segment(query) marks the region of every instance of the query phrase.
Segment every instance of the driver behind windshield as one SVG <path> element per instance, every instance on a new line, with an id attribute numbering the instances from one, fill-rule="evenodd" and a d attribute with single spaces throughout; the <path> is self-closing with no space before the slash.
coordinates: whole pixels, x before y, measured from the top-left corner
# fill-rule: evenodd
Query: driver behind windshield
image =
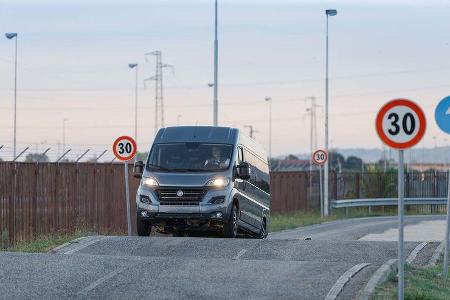
<path id="1" fill-rule="evenodd" d="M 211 158 L 207 159 L 204 164 L 205 167 L 210 168 L 223 168 L 228 166 L 230 162 L 229 158 L 224 159 L 222 156 L 222 152 L 220 147 L 214 146 L 211 151 Z"/>

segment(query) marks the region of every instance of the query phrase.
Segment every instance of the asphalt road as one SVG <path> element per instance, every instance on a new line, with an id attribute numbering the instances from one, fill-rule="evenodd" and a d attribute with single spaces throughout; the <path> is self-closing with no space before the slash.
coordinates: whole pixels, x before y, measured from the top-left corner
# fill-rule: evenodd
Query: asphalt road
<path id="1" fill-rule="evenodd" d="M 397 242 L 357 241 L 366 234 L 380 232 L 398 226 L 394 218 L 367 218 L 332 222 L 300 229 L 271 234 L 267 240 L 175 237 L 88 237 L 61 249 L 54 253 L 44 254 L 0 253 L 0 298 L 9 299 L 52 298 L 63 299 L 67 298 L 130 299 L 142 298 L 151 299 L 298 299 L 323 299 L 343 274 L 354 266 L 364 263 L 370 264 L 357 273 L 344 288 L 338 299 L 351 299 L 355 297 L 376 269 L 391 258 L 396 258 Z M 428 217 L 408 217 L 407 222 L 411 224 L 431 219 Z M 407 255 L 420 243 L 410 242 L 405 245 Z"/>

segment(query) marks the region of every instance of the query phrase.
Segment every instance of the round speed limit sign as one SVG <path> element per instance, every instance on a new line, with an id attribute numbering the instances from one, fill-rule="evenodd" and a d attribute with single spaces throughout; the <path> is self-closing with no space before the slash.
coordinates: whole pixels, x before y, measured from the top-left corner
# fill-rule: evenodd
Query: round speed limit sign
<path id="1" fill-rule="evenodd" d="M 424 135 L 426 128 L 426 121 L 425 114 L 419 106 L 413 102 L 407 99 L 395 99 L 385 104 L 378 113 L 376 119 L 376 130 L 381 140 L 390 147 L 397 149 L 406 149 L 414 146 L 421 140 Z"/>
<path id="2" fill-rule="evenodd" d="M 328 155 L 326 151 L 322 150 L 316 150 L 313 154 L 313 155 L 312 159 L 314 163 L 318 165 L 322 165 L 325 164 L 328 158 Z"/>
<path id="3" fill-rule="evenodd" d="M 113 152 L 116 158 L 122 161 L 127 161 L 133 159 L 136 154 L 137 148 L 137 147 L 136 143 L 132 137 L 126 136 L 121 136 L 114 141 L 113 146 Z"/>

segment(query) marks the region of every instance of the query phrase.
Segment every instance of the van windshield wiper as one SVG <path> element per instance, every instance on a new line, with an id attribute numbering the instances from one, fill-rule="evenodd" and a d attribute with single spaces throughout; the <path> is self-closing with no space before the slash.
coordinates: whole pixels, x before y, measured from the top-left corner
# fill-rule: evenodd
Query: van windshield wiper
<path id="1" fill-rule="evenodd" d="M 180 172 L 201 172 L 205 171 L 201 169 L 187 168 L 175 168 L 177 169 L 172 169 L 173 171 Z"/>
<path id="2" fill-rule="evenodd" d="M 148 165 L 150 168 L 164 171 L 172 171 L 172 169 L 164 167 L 157 165 L 152 164 L 148 164 Z"/>

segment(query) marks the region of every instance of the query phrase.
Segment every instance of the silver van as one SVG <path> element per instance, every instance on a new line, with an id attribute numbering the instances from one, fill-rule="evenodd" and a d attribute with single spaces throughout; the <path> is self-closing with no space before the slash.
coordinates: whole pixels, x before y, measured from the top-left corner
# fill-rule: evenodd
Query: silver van
<path id="1" fill-rule="evenodd" d="M 270 221 L 270 193 L 268 160 L 263 147 L 236 128 L 204 126 L 182 126 L 163 128 L 158 131 L 146 162 L 136 161 L 134 168 L 134 176 L 142 179 L 136 196 L 137 210 L 137 231 L 140 236 L 149 236 L 152 226 L 161 232 L 182 235 L 194 231 L 218 231 L 225 237 L 235 238 L 240 231 L 256 238 L 266 238 Z"/>

